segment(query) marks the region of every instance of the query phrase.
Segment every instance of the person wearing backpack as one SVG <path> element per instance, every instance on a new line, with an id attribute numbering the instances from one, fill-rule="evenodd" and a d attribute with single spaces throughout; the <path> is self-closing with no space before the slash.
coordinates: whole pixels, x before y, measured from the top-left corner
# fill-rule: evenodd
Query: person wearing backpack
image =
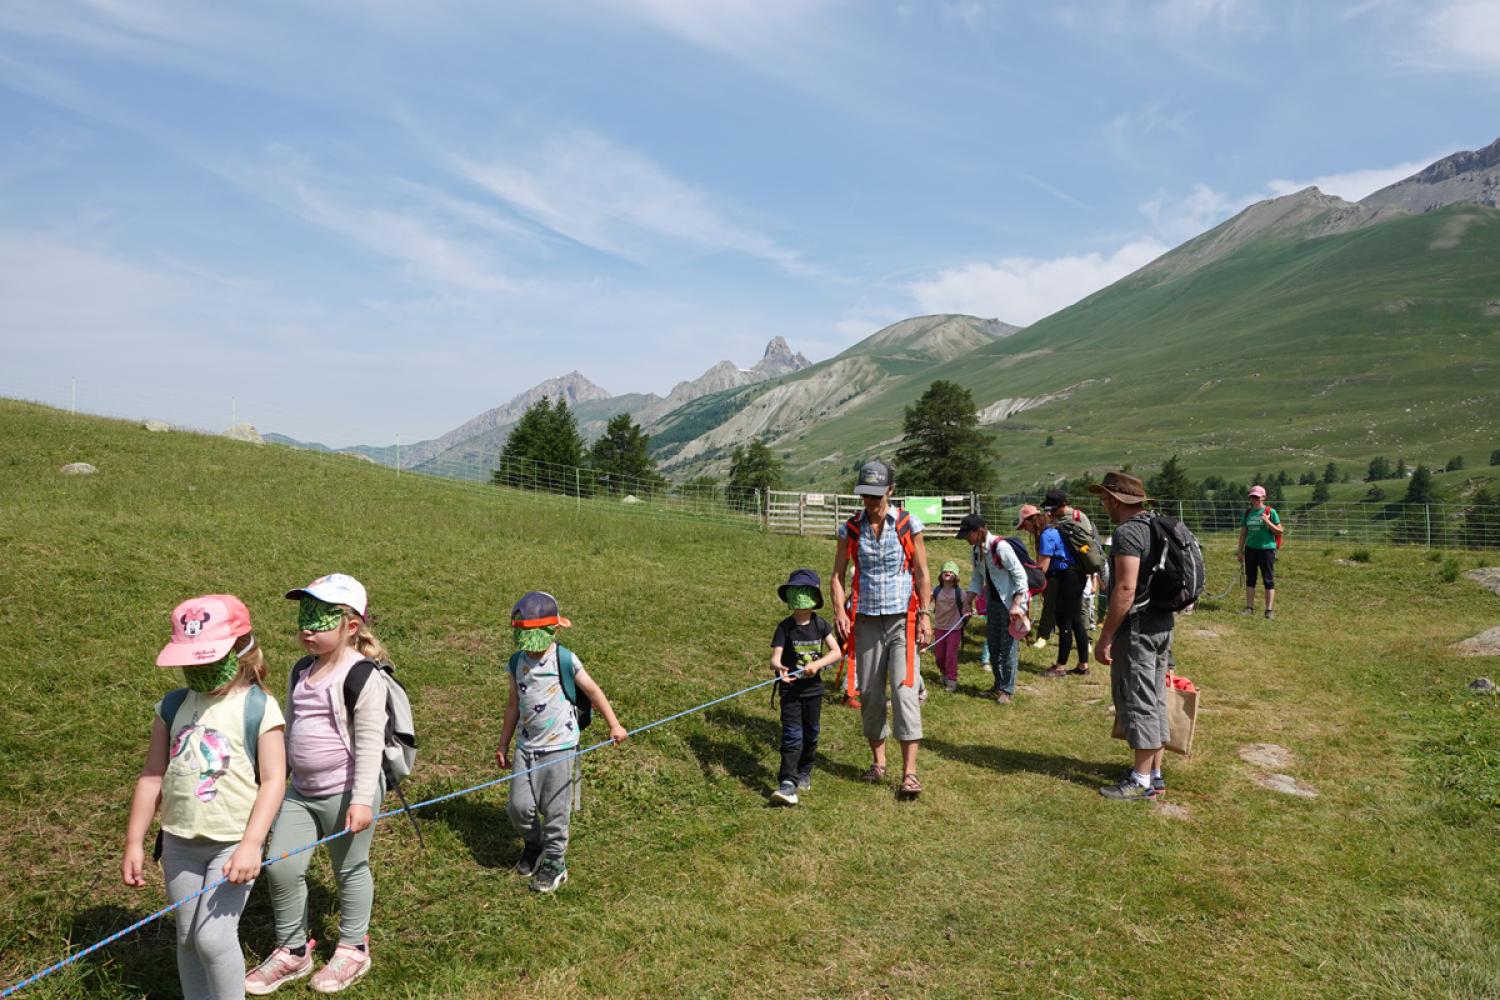
<path id="1" fill-rule="evenodd" d="M 1026 634 L 1026 615 L 1029 605 L 1031 584 L 1041 585 L 1041 579 L 1030 579 L 1019 554 L 1025 551 L 1018 541 L 993 535 L 988 532 L 986 519 L 980 514 L 970 514 L 961 519 L 956 535 L 974 547 L 973 571 L 966 592 L 964 612 L 972 613 L 979 596 L 984 595 L 987 601 L 986 640 L 994 673 L 991 695 L 999 704 L 1007 705 L 1013 702 L 1019 657 L 1017 633 Z"/>
<path id="2" fill-rule="evenodd" d="M 1238 560 L 1244 565 L 1246 581 L 1246 602 L 1241 614 L 1250 615 L 1254 613 L 1254 598 L 1258 572 L 1263 580 L 1265 591 L 1264 619 L 1274 619 L 1274 566 L 1284 529 L 1276 511 L 1266 503 L 1266 489 L 1260 485 L 1254 485 L 1249 492 L 1250 506 L 1242 515 L 1237 547 Z"/>
<path id="3" fill-rule="evenodd" d="M 1066 494 L 1059 489 L 1046 492 L 1042 508 L 1046 526 L 1041 533 L 1040 550 L 1043 558 L 1039 560 L 1055 585 L 1056 621 L 1059 632 L 1059 650 L 1056 664 L 1042 675 L 1048 677 L 1060 677 L 1066 674 L 1087 675 L 1089 670 L 1088 614 L 1084 604 L 1089 580 L 1103 565 L 1102 545 L 1092 524 L 1084 513 L 1068 505 Z M 1069 671 L 1067 664 L 1071 649 L 1076 644 L 1079 664 Z"/>
<path id="4" fill-rule="evenodd" d="M 1147 800 L 1166 791 L 1161 769 L 1164 745 L 1169 735 L 1166 696 L 1166 678 L 1174 621 L 1174 613 L 1149 599 L 1156 560 L 1164 553 L 1151 523 L 1157 517 L 1144 508 L 1148 500 L 1142 480 L 1122 472 L 1108 472 L 1100 484 L 1090 484 L 1089 491 L 1097 495 L 1115 527 L 1111 549 L 1112 569 L 1108 610 L 1094 648 L 1095 660 L 1111 668 L 1111 693 L 1117 718 L 1134 753 L 1133 766 L 1118 782 L 1100 789 L 1100 794 L 1114 800 Z"/>
<path id="5" fill-rule="evenodd" d="M 261 687 L 266 670 L 244 603 L 232 595 L 214 594 L 183 601 L 172 612 L 172 636 L 157 658 L 157 667 L 181 667 L 187 687 L 171 690 L 156 706 L 146 760 L 137 782 L 130 809 L 121 872 L 124 884 L 143 888 L 145 860 L 143 842 L 153 816 L 160 807 L 159 857 L 168 900 L 176 906 L 176 953 L 178 973 L 184 998 L 242 998 L 246 965 L 238 934 L 239 920 L 262 863 L 264 841 L 282 799 L 286 777 L 282 716 L 276 701 Z"/>
<path id="6" fill-rule="evenodd" d="M 352 576 L 333 572 L 285 594 L 298 603 L 298 637 L 307 653 L 290 671 L 287 699 L 287 754 L 292 780 L 272 833 L 270 851 L 273 858 L 345 829 L 349 833 L 327 843 L 339 896 L 339 941 L 329 961 L 313 974 L 315 941 L 308 936 L 307 871 L 313 851 L 293 854 L 266 869 L 276 929 L 276 949 L 244 979 L 246 992 L 262 996 L 309 974 L 315 992 L 338 992 L 359 981 L 371 968 L 368 929 L 375 890 L 369 860 L 374 815 L 387 792 L 383 768 L 387 722 L 387 673 L 390 657 L 367 623 L 368 599 L 365 587 Z M 366 678 L 357 693 L 350 691 L 349 678 L 357 671 Z"/>
<path id="7" fill-rule="evenodd" d="M 609 726 L 609 737 L 617 746 L 628 737 L 600 686 L 584 671 L 581 659 L 556 641 L 557 629 L 572 626 L 561 614 L 554 596 L 535 590 L 522 596 L 511 610 L 511 624 L 516 648 L 507 665 L 509 687 L 500 743 L 494 758 L 501 769 L 513 768 L 517 773 L 509 788 L 508 817 L 523 840 L 523 851 L 515 867 L 516 874 L 530 878 L 529 889 L 543 893 L 555 892 L 569 877 L 565 859 L 574 786 L 572 756 L 595 709 L 601 713 Z M 509 748 L 520 727 L 513 756 Z"/>

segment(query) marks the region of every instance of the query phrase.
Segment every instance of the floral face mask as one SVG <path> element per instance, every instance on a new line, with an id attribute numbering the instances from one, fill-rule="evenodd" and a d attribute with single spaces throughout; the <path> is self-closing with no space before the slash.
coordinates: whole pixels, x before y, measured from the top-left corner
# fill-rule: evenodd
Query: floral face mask
<path id="1" fill-rule="evenodd" d="M 815 608 L 817 603 L 815 588 L 804 586 L 793 586 L 786 589 L 786 601 L 790 610 L 811 610 Z"/>
<path id="2" fill-rule="evenodd" d="M 231 682 L 238 673 L 238 660 L 236 652 L 232 651 L 220 661 L 206 664 L 183 667 L 186 683 L 192 690 L 202 693 L 211 692 Z"/>
<path id="3" fill-rule="evenodd" d="M 308 595 L 302 595 L 299 600 L 298 628 L 305 631 L 324 632 L 339 628 L 343 621 L 344 613 L 340 607 L 319 600 Z"/>
<path id="4" fill-rule="evenodd" d="M 528 653 L 538 654 L 544 652 L 554 642 L 557 625 L 527 628 L 519 627 L 513 627 L 514 640 L 518 649 Z"/>

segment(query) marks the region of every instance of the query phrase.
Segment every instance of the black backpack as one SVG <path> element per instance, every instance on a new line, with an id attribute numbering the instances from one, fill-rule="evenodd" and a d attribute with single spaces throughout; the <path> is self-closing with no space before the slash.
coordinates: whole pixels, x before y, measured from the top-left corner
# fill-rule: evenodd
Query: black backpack
<path id="1" fill-rule="evenodd" d="M 1008 543 L 1025 570 L 1028 594 L 1034 596 L 1046 589 L 1046 577 L 1044 572 L 1031 556 L 1020 539 L 1012 536 L 994 540 L 992 546 L 1003 542 Z M 998 600 L 998 594 L 994 589 L 993 583 L 990 583 L 990 599 Z M 992 557 L 997 564 L 1001 561 L 992 553 Z"/>
<path id="2" fill-rule="evenodd" d="M 1133 613 L 1145 607 L 1160 611 L 1179 612 L 1191 606 L 1201 597 L 1205 586 L 1205 567 L 1201 547 L 1197 539 L 1182 521 L 1166 515 L 1152 514 L 1149 518 L 1151 537 L 1148 558 L 1142 562 Z"/>

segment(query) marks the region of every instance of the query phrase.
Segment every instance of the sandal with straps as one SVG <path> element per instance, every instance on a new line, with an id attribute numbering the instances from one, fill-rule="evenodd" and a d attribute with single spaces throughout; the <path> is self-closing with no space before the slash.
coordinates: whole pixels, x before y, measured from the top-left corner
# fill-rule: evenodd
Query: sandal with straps
<path id="1" fill-rule="evenodd" d="M 915 772 L 908 772 L 904 776 L 897 790 L 898 797 L 909 800 L 914 799 L 921 794 L 923 788 Z"/>
<path id="2" fill-rule="evenodd" d="M 884 781 L 887 773 L 887 769 L 885 765 L 873 764 L 860 778 L 867 783 L 880 783 Z"/>

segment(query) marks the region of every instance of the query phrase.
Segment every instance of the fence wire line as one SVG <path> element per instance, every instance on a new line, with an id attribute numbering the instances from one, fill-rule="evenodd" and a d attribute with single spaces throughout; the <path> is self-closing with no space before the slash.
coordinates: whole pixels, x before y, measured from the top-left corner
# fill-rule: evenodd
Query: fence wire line
<path id="1" fill-rule="evenodd" d="M 1 991 L 0 998 L 8 997 L 149 924 L 166 916 L 182 906 L 228 882 L 226 876 L 167 906 Z M 546 762 L 521 771 L 514 771 L 498 778 L 412 804 L 408 807 L 413 811 L 491 788 L 528 774 L 574 760 L 612 744 L 613 740 L 604 740 L 587 748 L 549 758 Z M 687 709 L 629 730 L 627 736 L 634 736 L 665 724 L 745 695 L 780 681 L 779 675 Z M 349 834 L 346 828 L 262 862 L 262 869 Z M 406 806 L 379 813 L 373 817 L 372 823 L 403 814 Z"/>

